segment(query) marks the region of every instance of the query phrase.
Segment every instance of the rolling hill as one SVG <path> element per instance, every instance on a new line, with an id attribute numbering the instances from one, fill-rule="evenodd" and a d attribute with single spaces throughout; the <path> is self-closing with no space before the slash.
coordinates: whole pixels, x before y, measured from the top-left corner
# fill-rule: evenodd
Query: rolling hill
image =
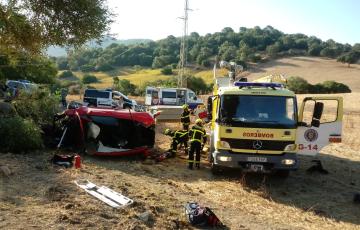
<path id="1" fill-rule="evenodd" d="M 353 64 L 349 69 L 346 64 L 339 63 L 332 59 L 309 57 L 292 57 L 288 58 L 283 58 L 274 60 L 264 63 L 250 65 L 249 69 L 241 75 L 248 77 L 249 81 L 271 74 L 282 74 L 286 77 L 297 76 L 304 78 L 310 83 L 314 84 L 323 82 L 327 80 L 332 80 L 343 83 L 349 86 L 353 92 L 360 92 L 360 64 Z M 161 74 L 160 69 L 145 69 L 135 70 L 130 67 L 121 68 L 111 72 L 101 72 L 91 73 L 98 77 L 102 82 L 92 85 L 98 88 L 110 87 L 112 84 L 112 77 L 117 76 L 121 79 L 125 79 L 129 80 L 134 84 L 138 86 L 147 81 L 154 81 L 158 79 L 167 79 L 171 77 Z M 190 74 L 204 79 L 207 84 L 213 83 L 213 70 L 209 68 L 210 69 L 196 70 L 194 69 L 190 70 Z M 82 73 L 80 72 L 75 73 L 81 77 Z"/>
<path id="2" fill-rule="evenodd" d="M 351 65 L 349 69 L 347 65 L 337 62 L 333 59 L 308 57 L 292 57 L 290 58 L 283 58 L 252 66 L 246 74 L 249 80 L 253 80 L 262 76 L 270 74 L 282 74 L 287 77 L 294 76 L 298 76 L 307 80 L 308 82 L 313 84 L 322 82 L 328 80 L 333 80 L 348 85 L 353 92 L 360 92 L 360 64 Z"/>

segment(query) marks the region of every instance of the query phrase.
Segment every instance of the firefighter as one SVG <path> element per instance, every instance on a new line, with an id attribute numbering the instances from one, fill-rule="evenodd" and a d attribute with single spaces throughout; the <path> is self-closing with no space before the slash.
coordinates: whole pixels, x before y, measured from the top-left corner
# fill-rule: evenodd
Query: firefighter
<path id="1" fill-rule="evenodd" d="M 183 126 L 183 130 L 187 130 L 187 131 L 189 130 L 190 120 L 190 113 L 189 106 L 186 104 L 184 104 L 183 107 L 183 113 L 181 115 L 181 122 Z"/>
<path id="2" fill-rule="evenodd" d="M 189 133 L 190 143 L 190 149 L 188 161 L 189 163 L 188 167 L 189 169 L 193 169 L 193 163 L 195 162 L 195 166 L 198 170 L 200 167 L 200 153 L 204 146 L 207 140 L 205 128 L 204 130 L 203 126 L 203 122 L 201 119 L 197 119 L 194 126 L 190 129 Z M 195 160 L 194 162 L 194 153 L 196 154 Z"/>
<path id="3" fill-rule="evenodd" d="M 172 141 L 171 148 L 169 151 L 170 153 L 170 157 L 175 157 L 177 150 L 177 146 L 180 144 L 184 144 L 185 148 L 185 153 L 188 154 L 188 144 L 187 146 L 188 138 L 188 131 L 186 130 L 179 130 L 173 131 L 169 129 L 165 129 L 164 134 L 172 137 Z"/>

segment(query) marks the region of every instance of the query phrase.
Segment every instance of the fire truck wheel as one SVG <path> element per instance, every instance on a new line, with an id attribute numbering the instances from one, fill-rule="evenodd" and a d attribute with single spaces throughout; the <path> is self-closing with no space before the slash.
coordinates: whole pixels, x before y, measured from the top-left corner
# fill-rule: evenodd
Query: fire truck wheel
<path id="1" fill-rule="evenodd" d="M 289 176 L 290 172 L 291 171 L 284 169 L 286 170 L 277 170 L 275 174 L 276 177 L 283 178 L 287 178 Z"/>
<path id="2" fill-rule="evenodd" d="M 220 175 L 222 173 L 222 169 L 221 167 L 214 164 L 214 160 L 212 156 L 210 161 L 211 165 L 211 171 L 213 175 Z"/>

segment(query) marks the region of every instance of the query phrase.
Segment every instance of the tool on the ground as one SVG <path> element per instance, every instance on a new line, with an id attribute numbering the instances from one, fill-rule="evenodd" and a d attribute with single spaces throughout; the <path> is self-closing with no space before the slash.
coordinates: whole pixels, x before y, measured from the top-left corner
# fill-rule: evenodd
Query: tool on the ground
<path id="1" fill-rule="evenodd" d="M 74 156 L 72 155 L 66 155 L 56 154 L 51 158 L 50 162 L 56 165 L 63 166 L 69 168 L 73 166 Z"/>
<path id="2" fill-rule="evenodd" d="M 128 198 L 121 194 L 105 186 L 100 187 L 93 183 L 87 180 L 77 180 L 79 181 L 74 181 L 75 184 L 86 191 L 88 193 L 109 205 L 114 208 L 122 208 L 129 205 L 133 203 L 133 200 Z"/>
<path id="3" fill-rule="evenodd" d="M 58 142 L 57 148 L 60 148 L 62 143 L 67 131 L 67 127 L 65 128 L 59 143 Z"/>

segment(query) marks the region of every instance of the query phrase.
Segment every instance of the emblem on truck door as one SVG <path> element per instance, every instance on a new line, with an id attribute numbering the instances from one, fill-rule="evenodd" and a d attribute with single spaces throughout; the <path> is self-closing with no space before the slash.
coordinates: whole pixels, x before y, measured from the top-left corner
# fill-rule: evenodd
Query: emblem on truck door
<path id="1" fill-rule="evenodd" d="M 253 148 L 257 150 L 261 149 L 263 144 L 262 143 L 260 140 L 255 140 L 253 143 Z"/>
<path id="2" fill-rule="evenodd" d="M 312 142 L 316 140 L 317 140 L 318 136 L 318 132 L 316 130 L 312 129 L 307 129 L 309 130 L 306 130 L 304 134 L 304 139 L 305 137 L 306 141 Z"/>

